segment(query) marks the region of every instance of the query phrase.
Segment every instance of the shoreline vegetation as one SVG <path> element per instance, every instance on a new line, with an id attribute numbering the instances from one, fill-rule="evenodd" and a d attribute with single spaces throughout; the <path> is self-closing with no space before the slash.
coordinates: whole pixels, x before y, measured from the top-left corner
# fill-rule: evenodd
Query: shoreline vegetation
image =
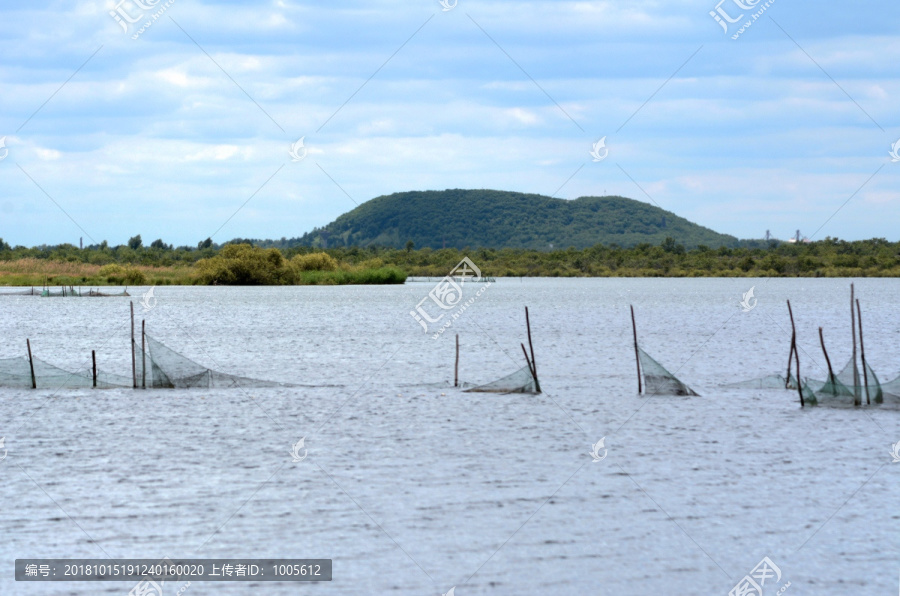
<path id="1" fill-rule="evenodd" d="M 219 285 L 296 285 L 403 284 L 407 277 L 444 277 L 467 255 L 481 270 L 484 276 L 495 277 L 900 277 L 900 243 L 877 239 L 849 242 L 828 238 L 815 242 L 795 243 L 771 242 L 752 247 L 712 249 L 702 246 L 689 250 L 669 238 L 657 246 L 639 244 L 630 248 L 598 245 L 590 248 L 541 251 L 526 249 L 416 249 L 410 241 L 404 249 L 377 247 L 344 247 L 328 249 L 306 247 L 264 248 L 244 242 L 215 245 L 208 239 L 195 248 L 166 245 L 159 240 L 144 248 L 138 235 L 126 245 L 111 247 L 104 243 L 81 249 L 70 244 L 34 247 L 11 247 L 0 239 L 0 286 Z"/>

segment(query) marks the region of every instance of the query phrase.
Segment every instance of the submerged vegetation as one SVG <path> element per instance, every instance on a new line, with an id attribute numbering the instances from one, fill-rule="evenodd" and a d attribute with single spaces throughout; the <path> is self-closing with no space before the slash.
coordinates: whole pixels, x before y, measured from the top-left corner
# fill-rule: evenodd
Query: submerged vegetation
<path id="1" fill-rule="evenodd" d="M 740 248 L 699 246 L 690 250 L 668 237 L 658 245 L 640 244 L 631 248 L 597 245 L 590 248 L 543 251 L 524 249 L 416 249 L 411 241 L 402 248 L 368 247 L 346 247 L 327 249 L 279 245 L 278 241 L 236 241 L 218 246 L 207 240 L 194 247 L 173 248 L 159 240 L 145 248 L 137 236 L 126 245 L 111 247 L 104 243 L 80 249 L 70 244 L 29 248 L 9 246 L 0 239 L 0 285 L 179 285 L 204 284 L 254 285 L 381 284 L 403 283 L 407 275 L 443 277 L 466 255 L 488 276 L 631 277 L 900 277 L 900 243 L 879 239 L 849 242 L 829 238 L 809 243 L 743 241 Z"/>

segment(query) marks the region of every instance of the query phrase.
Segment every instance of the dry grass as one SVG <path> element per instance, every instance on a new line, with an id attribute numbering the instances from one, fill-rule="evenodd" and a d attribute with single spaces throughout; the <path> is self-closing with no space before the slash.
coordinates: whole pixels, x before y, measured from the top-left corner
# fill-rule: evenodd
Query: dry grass
<path id="1" fill-rule="evenodd" d="M 87 285 L 93 286 L 120 285 L 100 276 L 101 265 L 73 262 L 55 261 L 43 259 L 27 258 L 13 261 L 0 261 L 0 286 Z M 189 285 L 194 282 L 191 268 L 181 267 L 155 267 L 136 265 L 132 266 L 145 274 L 148 285 Z"/>
<path id="2" fill-rule="evenodd" d="M 101 275 L 101 265 L 28 258 L 14 261 L 0 261 L 0 286 L 40 287 L 45 286 L 127 286 L 121 279 L 112 279 L 105 273 Z M 380 284 L 404 284 L 406 273 L 395 267 L 383 267 L 375 268 L 352 267 L 329 271 L 299 271 L 295 282 L 299 285 Z M 198 283 L 197 270 L 188 264 L 174 267 L 156 267 L 136 265 L 125 266 L 139 270 L 144 276 L 142 283 L 130 285 L 190 285 Z"/>
<path id="3" fill-rule="evenodd" d="M 77 277 L 85 276 L 90 277 L 98 274 L 100 266 L 76 262 L 67 262 L 51 261 L 44 259 L 27 258 L 14 261 L 0 261 L 0 277 L 7 275 L 63 275 Z"/>

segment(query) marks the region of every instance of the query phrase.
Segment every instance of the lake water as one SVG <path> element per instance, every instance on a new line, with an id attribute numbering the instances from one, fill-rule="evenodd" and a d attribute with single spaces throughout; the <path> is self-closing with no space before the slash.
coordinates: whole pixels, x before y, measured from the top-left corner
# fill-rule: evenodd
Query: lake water
<path id="1" fill-rule="evenodd" d="M 0 464 L 0 594 L 128 594 L 129 583 L 15 583 L 14 558 L 331 558 L 335 580 L 317 584 L 194 583 L 183 594 L 443 594 L 455 586 L 455 596 L 475 594 L 726 594 L 766 556 L 782 574 L 765 582 L 764 594 L 810 594 L 896 594 L 900 569 L 900 464 L 892 464 L 891 445 L 900 440 L 900 410 L 887 408 L 800 408 L 795 392 L 723 389 L 721 384 L 784 372 L 791 333 L 784 300 L 790 299 L 797 319 L 803 376 L 826 377 L 816 329 L 822 326 L 836 368 L 850 357 L 849 280 L 500 279 L 483 291 L 442 337 L 434 339 L 408 314 L 434 285 L 427 282 L 385 287 L 155 288 L 156 306 L 146 313 L 139 304 L 141 289 L 128 288 L 151 335 L 196 361 L 223 372 L 299 384 L 290 388 L 195 390 L 0 390 L 0 430 L 8 455 Z M 128 299 L 0 298 L 0 357 L 22 356 L 29 337 L 36 356 L 73 371 L 88 366 L 92 348 L 103 370 L 130 375 Z M 900 375 L 900 281 L 856 280 L 856 292 L 863 305 L 867 359 L 885 381 Z M 521 368 L 525 305 L 529 307 L 542 395 L 466 394 L 452 388 L 455 333 L 461 337 L 460 379 L 485 383 Z M 641 346 L 702 396 L 693 398 L 638 396 L 628 304 L 635 305 Z M 304 436 L 308 458 L 294 464 L 290 447 Z M 758 304 L 744 313 L 738 302 L 753 285 Z M 604 436 L 607 458 L 595 463 L 588 451 Z M 166 595 L 174 595 L 182 584 L 166 584 Z"/>

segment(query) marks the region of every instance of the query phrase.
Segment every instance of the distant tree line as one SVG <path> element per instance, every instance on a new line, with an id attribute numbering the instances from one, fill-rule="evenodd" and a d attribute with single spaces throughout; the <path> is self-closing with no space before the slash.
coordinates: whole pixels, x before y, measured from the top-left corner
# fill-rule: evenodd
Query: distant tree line
<path id="1" fill-rule="evenodd" d="M 419 248 L 410 240 L 401 248 L 375 246 L 320 249 L 281 241 L 233 240 L 220 245 L 207 238 L 196 245 L 174 247 L 159 238 L 146 247 L 138 234 L 123 245 L 109 246 L 106 241 L 80 249 L 72 244 L 44 245 L 33 247 L 11 246 L 0 238 L 0 262 L 33 259 L 99 265 L 113 264 L 172 268 L 193 268 L 198 260 L 215 258 L 227 245 L 242 244 L 277 251 L 288 262 L 298 255 L 326 252 L 339 266 L 375 268 L 388 266 L 397 267 L 414 276 L 444 276 L 465 256 L 471 258 L 487 276 L 761 276 L 900 277 L 900 243 L 879 239 L 848 241 L 829 238 L 814 242 L 794 243 L 775 241 L 742 241 L 742 246 L 711 248 L 702 245 L 689 249 L 669 237 L 657 245 L 645 243 L 628 248 L 611 245 L 598 245 L 583 249 L 570 248 L 547 251 L 526 249 L 456 248 L 439 249 Z"/>

